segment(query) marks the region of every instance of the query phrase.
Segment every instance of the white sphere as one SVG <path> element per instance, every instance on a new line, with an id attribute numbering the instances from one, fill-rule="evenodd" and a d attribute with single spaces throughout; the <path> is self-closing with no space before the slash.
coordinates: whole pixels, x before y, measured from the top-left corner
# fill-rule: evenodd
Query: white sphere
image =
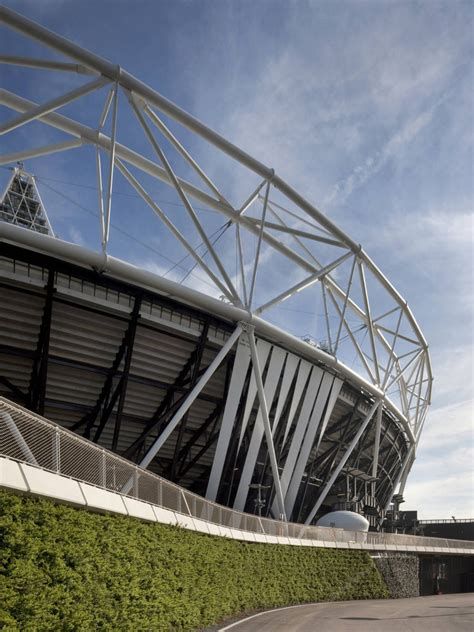
<path id="1" fill-rule="evenodd" d="M 327 514 L 322 517 L 317 521 L 316 526 L 339 528 L 352 531 L 358 531 L 367 532 L 369 527 L 369 521 L 363 516 L 351 511 L 339 510 L 341 511 L 334 511 Z"/>

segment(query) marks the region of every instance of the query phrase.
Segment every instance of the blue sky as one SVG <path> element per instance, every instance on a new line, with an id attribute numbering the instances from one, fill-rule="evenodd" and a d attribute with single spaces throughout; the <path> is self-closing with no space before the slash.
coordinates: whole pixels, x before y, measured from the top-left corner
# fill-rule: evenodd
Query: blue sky
<path id="1" fill-rule="evenodd" d="M 39 2 L 9 1 L 5 4 L 120 65 L 275 170 L 362 245 L 408 301 L 430 345 L 435 379 L 432 405 L 406 491 L 406 509 L 418 508 L 422 518 L 474 516 L 472 475 L 474 323 L 473 294 L 473 44 L 474 10 L 472 2 L 374 2 L 233 1 L 109 2 L 43 0 Z M 79 207 L 96 210 L 96 192 L 64 182 L 94 186 L 94 161 L 85 159 L 83 149 L 26 165 L 38 174 L 41 191 L 55 228 L 63 238 L 95 246 L 97 242 L 96 219 Z M 113 221 L 163 256 L 112 230 L 111 251 L 163 274 L 182 254 L 156 230 L 156 222 L 135 197 L 120 197 L 113 207 Z M 185 135 L 195 153 L 232 199 L 238 199 L 244 180 Z M 1 70 L 6 86 L 39 101 L 48 99 L 50 86 L 28 70 Z M 293 311 L 279 312 L 279 322 L 299 335 L 310 333 L 317 338 L 322 320 L 309 314 L 314 308 L 302 298 Z M 2 29 L 2 53 L 31 54 L 39 48 Z M 135 128 L 121 125 L 119 139 L 143 151 Z M 41 125 L 33 124 L 30 132 L 38 144 L 49 142 Z M 63 75 L 53 85 L 58 93 L 78 84 Z M 223 220 L 205 212 L 207 226 L 217 228 Z M 6 144 L 8 152 L 17 149 L 23 139 L 19 134 Z M 116 191 L 131 194 L 125 182 L 117 178 Z M 158 198 L 172 201 L 169 191 L 159 189 Z M 88 124 L 87 109 L 73 112 Z M 9 175 L 1 168 L 0 183 Z M 136 221 L 126 223 L 132 211 Z"/>

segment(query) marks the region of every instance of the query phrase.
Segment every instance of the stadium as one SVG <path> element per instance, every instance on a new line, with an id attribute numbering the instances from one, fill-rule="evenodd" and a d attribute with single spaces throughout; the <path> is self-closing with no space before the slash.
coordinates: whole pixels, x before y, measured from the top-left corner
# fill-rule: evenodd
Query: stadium
<path id="1" fill-rule="evenodd" d="M 0 61 L 19 72 L 73 75 L 75 87 L 39 103 L 32 96 L 1 88 L 0 103 L 5 113 L 0 129 L 9 151 L 0 155 L 0 164 L 12 168 L 0 205 L 0 395 L 206 498 L 240 511 L 310 525 L 332 510 L 346 509 L 365 516 L 374 530 L 380 530 L 392 504 L 399 506 L 431 399 L 432 375 L 427 343 L 407 303 L 362 247 L 272 170 L 121 68 L 3 7 L 0 16 L 6 26 L 44 47 L 44 57 L 1 56 Z M 33 172 L 41 161 L 75 152 L 89 162 L 96 196 L 99 231 L 96 250 L 57 239 Z M 176 244 L 175 260 L 184 255 L 191 267 L 182 280 L 170 279 L 110 254 L 111 219 L 121 201 L 114 193 L 118 178 L 156 221 L 157 231 Z M 305 323 L 291 322 L 281 304 L 298 306 L 306 295 L 320 317 L 318 335 L 305 335 Z M 31 147 L 25 133 L 29 125 L 41 126 L 43 139 L 49 132 L 51 140 Z M 175 195 L 175 206 L 161 204 L 162 191 Z"/>

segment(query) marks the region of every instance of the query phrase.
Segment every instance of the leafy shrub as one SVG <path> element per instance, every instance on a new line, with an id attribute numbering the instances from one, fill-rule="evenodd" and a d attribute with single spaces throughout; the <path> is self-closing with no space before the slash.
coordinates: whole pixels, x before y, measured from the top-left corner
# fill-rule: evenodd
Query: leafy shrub
<path id="1" fill-rule="evenodd" d="M 368 554 L 362 551 L 355 551 L 250 543 L 203 535 L 177 527 L 145 522 L 124 516 L 94 513 L 42 499 L 0 491 L 0 629 L 34 632 L 51 630 L 72 631 L 97 630 L 167 632 L 193 630 L 216 622 L 225 617 L 259 608 L 267 608 L 321 600 L 341 600 L 387 597 L 387 589 Z"/>

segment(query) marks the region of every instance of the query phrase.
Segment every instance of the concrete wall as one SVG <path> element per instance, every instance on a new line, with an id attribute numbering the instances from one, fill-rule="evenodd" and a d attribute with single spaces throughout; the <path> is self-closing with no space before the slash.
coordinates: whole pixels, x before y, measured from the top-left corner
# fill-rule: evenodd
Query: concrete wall
<path id="1" fill-rule="evenodd" d="M 424 595 L 458 593 L 474 591 L 474 558 L 467 556 L 431 555 L 429 556 L 420 556 L 420 593 Z"/>
<path id="2" fill-rule="evenodd" d="M 474 519 L 470 522 L 451 522 L 441 523 L 443 522 L 424 523 L 420 525 L 423 535 L 430 537 L 435 537 L 468 540 L 474 540 Z"/>

